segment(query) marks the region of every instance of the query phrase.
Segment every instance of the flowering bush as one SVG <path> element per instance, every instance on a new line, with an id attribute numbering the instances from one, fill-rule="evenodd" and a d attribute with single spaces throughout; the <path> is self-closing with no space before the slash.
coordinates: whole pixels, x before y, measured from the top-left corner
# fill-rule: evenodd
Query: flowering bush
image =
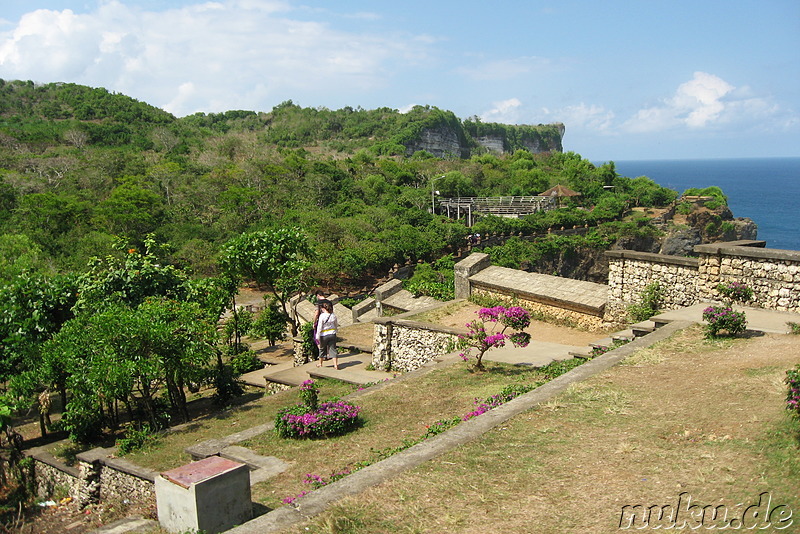
<path id="1" fill-rule="evenodd" d="M 520 331 L 530 326 L 530 314 L 521 307 L 512 307 L 496 306 L 489 308 L 483 308 L 478 311 L 479 320 L 466 324 L 470 330 L 469 334 L 460 336 L 459 346 L 465 350 L 460 355 L 464 361 L 468 361 L 473 350 L 477 360 L 474 368 L 483 371 L 482 358 L 485 353 L 492 348 L 505 346 L 506 339 L 517 347 L 525 347 L 530 341 L 530 334 Z M 517 330 L 510 334 L 505 334 L 508 329 Z M 493 324 L 487 332 L 487 323 Z"/>
<path id="2" fill-rule="evenodd" d="M 479 399 L 475 399 L 474 403 L 477 408 L 463 416 L 461 420 L 465 421 L 482 414 L 507 402 L 520 395 L 528 392 L 535 388 L 535 385 L 511 385 L 505 387 L 500 393 L 491 396 L 482 401 Z"/>
<path id="3" fill-rule="evenodd" d="M 787 371 L 787 377 L 785 381 L 788 386 L 788 391 L 786 401 L 787 405 L 787 409 L 792 411 L 796 416 L 800 417 L 800 363 L 795 368 Z"/>
<path id="4" fill-rule="evenodd" d="M 747 302 L 753 298 L 753 290 L 745 284 L 737 282 L 729 282 L 725 283 L 721 283 L 716 286 L 716 290 L 729 302 Z"/>
<path id="5" fill-rule="evenodd" d="M 726 331 L 728 335 L 732 336 L 744 332 L 747 324 L 746 318 L 744 312 L 736 312 L 732 308 L 723 306 L 712 306 L 703 310 L 703 319 L 708 322 L 705 328 L 705 334 L 707 338 L 719 336 L 721 331 Z"/>
<path id="6" fill-rule="evenodd" d="M 310 410 L 304 405 L 299 404 L 279 411 L 275 421 L 275 429 L 279 436 L 286 438 L 323 438 L 345 433 L 357 427 L 360 422 L 359 415 L 361 408 L 342 401 L 330 401 L 320 404 L 315 410 Z"/>
<path id="7" fill-rule="evenodd" d="M 316 410 L 318 406 L 318 387 L 313 380 L 310 379 L 303 382 L 300 386 L 300 397 L 306 407 L 310 410 Z"/>
<path id="8" fill-rule="evenodd" d="M 359 415 L 361 408 L 342 401 L 330 401 L 319 404 L 318 399 L 318 388 L 313 380 L 307 380 L 300 385 L 300 396 L 304 403 L 279 410 L 275 420 L 275 430 L 278 435 L 284 438 L 323 438 L 345 433 L 357 427 L 360 422 Z"/>

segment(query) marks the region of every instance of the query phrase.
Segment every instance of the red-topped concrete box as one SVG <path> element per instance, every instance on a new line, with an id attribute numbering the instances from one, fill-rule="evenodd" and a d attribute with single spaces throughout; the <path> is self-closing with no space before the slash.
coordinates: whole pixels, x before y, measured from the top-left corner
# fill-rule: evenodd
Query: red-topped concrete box
<path id="1" fill-rule="evenodd" d="M 155 482 L 158 516 L 161 526 L 171 532 L 201 531 L 211 534 L 225 531 L 250 519 L 252 514 L 249 470 L 247 465 L 217 456 L 212 456 L 159 474 Z"/>

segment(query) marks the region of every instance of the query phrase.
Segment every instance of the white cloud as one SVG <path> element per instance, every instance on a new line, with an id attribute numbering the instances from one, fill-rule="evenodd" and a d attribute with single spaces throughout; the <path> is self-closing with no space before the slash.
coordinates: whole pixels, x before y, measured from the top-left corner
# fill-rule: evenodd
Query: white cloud
<path id="1" fill-rule="evenodd" d="M 64 81 L 105 87 L 166 108 L 178 115 L 202 111 L 221 111 L 234 108 L 232 101 L 247 109 L 263 109 L 267 98 L 274 100 L 277 87 L 282 91 L 280 98 L 290 98 L 311 88 L 344 93 L 386 87 L 398 64 L 416 61 L 425 56 L 425 43 L 408 36 L 345 32 L 334 29 L 327 23 L 293 17 L 288 3 L 262 0 L 228 0 L 205 2 L 157 12 L 131 8 L 116 0 L 109 0 L 87 14 L 76 14 L 71 11 L 38 10 L 24 15 L 13 28 L 0 32 L 0 79 L 30 79 L 41 82 Z"/>
<path id="2" fill-rule="evenodd" d="M 736 88 L 717 76 L 703 72 L 695 72 L 692 79 L 680 85 L 673 96 L 663 101 L 660 105 L 642 109 L 623 125 L 623 129 L 634 133 L 660 131 L 681 127 L 692 129 L 705 128 L 730 119 L 729 114 L 740 102 L 729 98 Z"/>
<path id="3" fill-rule="evenodd" d="M 543 115 L 547 118 L 542 121 L 554 121 L 561 122 L 569 126 L 570 130 L 583 130 L 597 132 L 611 132 L 615 115 L 613 112 L 601 106 L 593 105 L 587 105 L 582 102 L 579 105 L 569 106 L 552 111 L 546 108 L 542 110 Z"/>
<path id="4" fill-rule="evenodd" d="M 456 71 L 471 80 L 486 81 L 499 81 L 510 80 L 534 73 L 539 73 L 549 68 L 552 64 L 550 60 L 545 58 L 530 56 L 500 60 L 487 61 L 471 67 L 462 67 Z"/>
<path id="5" fill-rule="evenodd" d="M 516 98 L 512 98 L 506 100 L 492 103 L 493 108 L 485 112 L 480 115 L 482 121 L 499 123 L 512 124 L 518 123 L 521 115 L 522 107 L 522 102 Z"/>

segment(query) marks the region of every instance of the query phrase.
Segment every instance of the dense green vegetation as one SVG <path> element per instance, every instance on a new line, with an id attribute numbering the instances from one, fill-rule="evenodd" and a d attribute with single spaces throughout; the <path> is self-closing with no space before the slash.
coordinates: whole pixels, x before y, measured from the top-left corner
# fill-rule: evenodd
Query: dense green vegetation
<path id="1" fill-rule="evenodd" d="M 4 402 L 22 408 L 43 400 L 42 392 L 58 391 L 68 410 L 59 426 L 78 440 L 91 440 L 129 418 L 154 430 L 164 425 L 166 412 L 186 419 L 185 388 L 213 385 L 223 401 L 236 392 L 228 357 L 238 353 L 239 326 L 234 322 L 233 334 L 218 336 L 214 328 L 242 278 L 259 281 L 272 292 L 274 315 L 291 318 L 287 298 L 318 283 L 334 289 L 362 288 L 397 264 L 424 262 L 409 286 L 416 292 L 448 299 L 453 253 L 471 232 L 460 222 L 430 212 L 433 184 L 442 196 L 535 195 L 559 183 L 581 193 L 556 210 L 516 219 L 485 217 L 473 229 L 482 233 L 533 234 L 560 227 L 588 226 L 586 235 L 511 240 L 489 250 L 495 263 L 516 266 L 589 248 L 607 248 L 618 236 L 654 233 L 645 219 L 621 221 L 631 207 L 666 205 L 677 195 L 646 178 L 619 177 L 612 163 L 597 167 L 573 152 L 532 153 L 523 146 L 560 146 L 561 125 L 511 126 L 460 120 L 450 112 L 420 105 L 405 113 L 390 109 L 311 109 L 284 102 L 266 113 L 239 110 L 180 118 L 126 96 L 72 84 L 47 84 L 0 80 L 0 382 L 9 391 Z M 469 153 L 441 158 L 411 148 L 425 129 L 452 131 Z M 506 154 L 487 153 L 475 140 L 488 135 L 503 139 Z"/>

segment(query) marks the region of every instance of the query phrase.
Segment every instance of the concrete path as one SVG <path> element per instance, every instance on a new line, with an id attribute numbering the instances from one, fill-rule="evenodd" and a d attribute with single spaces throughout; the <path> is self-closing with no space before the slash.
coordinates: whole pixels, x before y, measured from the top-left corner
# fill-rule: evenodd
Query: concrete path
<path id="1" fill-rule="evenodd" d="M 734 305 L 733 309 L 737 311 L 745 311 L 748 330 L 769 333 L 776 333 L 783 334 L 790 333 L 791 329 L 786 323 L 791 322 L 800 324 L 800 314 Z M 662 324 L 666 322 L 677 320 L 685 320 L 703 324 L 702 316 L 703 310 L 708 307 L 714 305 L 713 303 L 701 303 L 695 305 L 676 310 L 666 312 L 653 317 L 652 320 L 657 324 Z"/>
<path id="2" fill-rule="evenodd" d="M 323 367 L 317 367 L 317 362 L 311 362 L 301 366 L 295 367 L 292 361 L 285 361 L 241 376 L 240 380 L 249 385 L 260 387 L 266 387 L 268 381 L 290 386 L 299 386 L 302 382 L 311 378 L 333 378 L 349 383 L 362 385 L 369 383 L 375 383 L 393 378 L 396 374 L 366 369 L 371 363 L 371 355 L 357 350 L 339 354 L 339 370 L 334 369 L 332 360 L 326 361 Z"/>

